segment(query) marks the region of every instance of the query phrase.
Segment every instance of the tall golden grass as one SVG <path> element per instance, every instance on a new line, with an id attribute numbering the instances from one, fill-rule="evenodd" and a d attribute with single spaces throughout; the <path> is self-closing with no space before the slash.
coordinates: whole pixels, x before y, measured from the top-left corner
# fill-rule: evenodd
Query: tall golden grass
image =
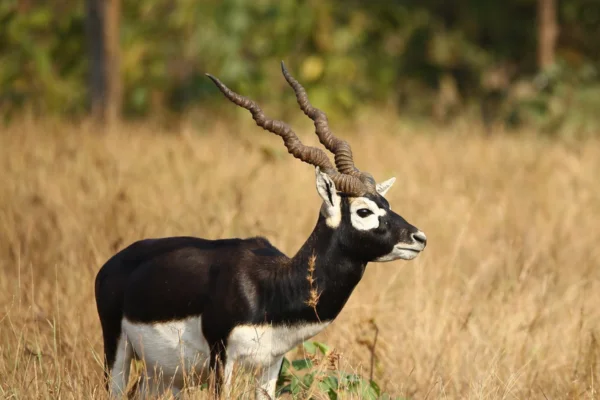
<path id="1" fill-rule="evenodd" d="M 567 143 L 526 134 L 487 138 L 478 134 L 478 126 L 464 121 L 445 128 L 418 129 L 400 122 L 371 119 L 335 131 L 351 142 L 359 168 L 370 171 L 378 179 L 399 178 L 388 196 L 393 208 L 428 235 L 428 249 L 414 261 L 371 264 L 341 315 L 318 339 L 336 348 L 346 369 L 371 374 L 370 351 L 376 326 L 379 331 L 372 374 L 386 392 L 401 397 L 418 399 L 597 398 L 600 321 L 600 142 L 593 140 Z M 94 275 L 110 255 L 137 239 L 173 235 L 194 235 L 210 238 L 264 235 L 289 255 L 299 248 L 314 226 L 320 204 L 314 186 L 314 169 L 286 154 L 280 139 L 249 123 L 222 122 L 197 130 L 182 126 L 172 131 L 150 125 L 128 126 L 102 133 L 85 124 L 68 125 L 39 121 L 24 121 L 3 130 L 0 141 L 0 396 L 9 399 L 94 399 L 107 397 L 102 384 L 102 341 L 93 292 Z M 318 144 L 307 122 L 300 131 L 303 142 Z"/>

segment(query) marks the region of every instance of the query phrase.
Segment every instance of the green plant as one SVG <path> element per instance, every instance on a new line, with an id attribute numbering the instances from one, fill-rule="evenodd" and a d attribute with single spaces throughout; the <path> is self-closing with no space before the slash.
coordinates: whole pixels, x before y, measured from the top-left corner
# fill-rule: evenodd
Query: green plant
<path id="1" fill-rule="evenodd" d="M 339 354 L 332 350 L 325 344 L 315 341 L 305 341 L 302 346 L 307 356 L 291 361 L 285 357 L 277 384 L 277 395 L 290 394 L 295 398 L 304 399 L 328 398 L 334 400 L 340 398 L 383 399 L 392 399 L 389 395 L 382 393 L 380 387 L 375 381 L 367 379 L 358 374 L 345 372 L 339 369 Z"/>

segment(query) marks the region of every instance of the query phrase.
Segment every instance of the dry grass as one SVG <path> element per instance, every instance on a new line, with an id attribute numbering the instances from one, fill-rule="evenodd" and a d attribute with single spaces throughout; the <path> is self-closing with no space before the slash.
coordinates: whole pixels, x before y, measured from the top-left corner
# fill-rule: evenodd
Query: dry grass
<path id="1" fill-rule="evenodd" d="M 372 264 L 337 321 L 317 338 L 337 348 L 346 366 L 368 374 L 370 366 L 368 343 L 373 340 L 373 321 L 379 329 L 374 375 L 383 389 L 395 395 L 416 398 L 520 398 L 593 398 L 597 396 L 600 323 L 600 147 L 598 141 L 564 144 L 530 136 L 485 139 L 473 134 L 477 127 L 462 123 L 431 136 L 397 123 L 386 123 L 369 130 L 363 122 L 346 135 L 353 146 L 358 165 L 382 180 L 394 174 L 399 179 L 388 195 L 394 209 L 429 235 L 428 249 L 415 261 Z M 279 140 L 249 124 L 238 127 L 245 135 L 233 135 L 234 125 L 208 128 L 201 135 L 186 128 L 170 134 L 150 126 L 130 127 L 100 135 L 84 125 L 78 127 L 25 121 L 0 133 L 0 397 L 20 399 L 49 398 L 84 399 L 106 397 L 101 382 L 101 333 L 95 308 L 93 282 L 97 270 L 111 254 L 136 239 L 172 235 L 195 235 L 211 238 L 263 234 L 289 255 L 299 247 L 314 226 L 319 206 L 312 168 L 287 156 Z M 303 140 L 315 144 L 309 124 L 302 125 Z"/>

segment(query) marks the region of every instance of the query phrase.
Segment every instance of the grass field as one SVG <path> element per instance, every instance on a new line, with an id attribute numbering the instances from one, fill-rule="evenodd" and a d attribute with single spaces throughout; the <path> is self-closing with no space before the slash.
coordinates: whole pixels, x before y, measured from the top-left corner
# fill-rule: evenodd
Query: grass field
<path id="1" fill-rule="evenodd" d="M 530 135 L 482 137 L 476 124 L 461 123 L 445 128 L 418 129 L 399 122 L 362 122 L 349 129 L 333 129 L 352 144 L 358 168 L 370 171 L 378 180 L 398 177 L 388 196 L 393 208 L 428 235 L 428 248 L 416 260 L 369 265 L 365 276 L 336 322 L 316 338 L 339 351 L 344 368 L 370 375 L 370 347 L 378 327 L 373 375 L 384 391 L 398 397 L 420 399 L 554 399 L 598 397 L 600 341 L 600 149 L 599 141 L 559 142 Z M 313 228 L 320 204 L 314 185 L 314 169 L 287 155 L 280 139 L 248 123 L 214 124 L 199 132 L 185 127 L 169 131 L 149 125 L 128 126 L 101 134 L 86 125 L 71 126 L 46 122 L 23 121 L 0 132 L 0 397 L 19 399 L 93 399 L 106 397 L 101 378 L 102 341 L 93 292 L 94 275 L 111 254 L 139 238 L 175 235 L 195 235 L 210 238 L 263 235 L 288 254 L 294 254 Z M 308 121 L 298 129 L 304 142 L 317 144 Z"/>

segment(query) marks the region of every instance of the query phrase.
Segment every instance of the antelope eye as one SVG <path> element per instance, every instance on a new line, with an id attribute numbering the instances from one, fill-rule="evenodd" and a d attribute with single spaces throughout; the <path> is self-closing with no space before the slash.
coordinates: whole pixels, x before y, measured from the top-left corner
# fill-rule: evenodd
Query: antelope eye
<path id="1" fill-rule="evenodd" d="M 371 209 L 363 208 L 358 210 L 357 209 L 357 213 L 361 218 L 365 218 L 374 213 L 370 210 Z"/>

